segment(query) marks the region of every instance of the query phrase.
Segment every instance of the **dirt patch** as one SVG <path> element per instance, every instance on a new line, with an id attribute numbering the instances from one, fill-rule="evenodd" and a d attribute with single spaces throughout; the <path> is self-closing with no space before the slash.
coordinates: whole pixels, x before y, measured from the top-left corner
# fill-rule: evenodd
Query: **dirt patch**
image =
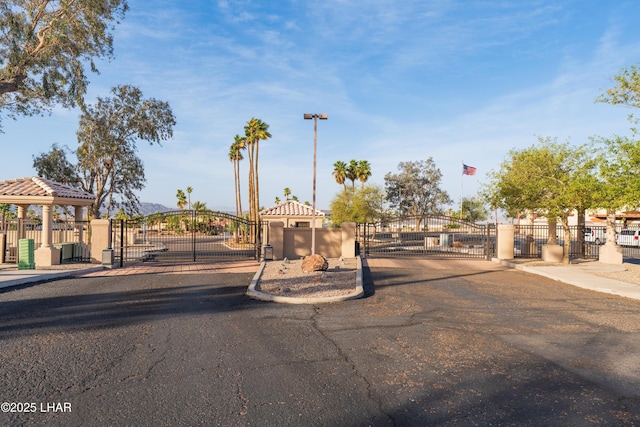
<path id="1" fill-rule="evenodd" d="M 327 258 L 329 265 L 327 271 L 303 272 L 302 267 L 302 260 L 280 261 L 267 261 L 255 289 L 260 292 L 276 296 L 297 297 L 322 297 L 347 295 L 356 291 L 356 281 L 357 263 L 356 258 Z"/>

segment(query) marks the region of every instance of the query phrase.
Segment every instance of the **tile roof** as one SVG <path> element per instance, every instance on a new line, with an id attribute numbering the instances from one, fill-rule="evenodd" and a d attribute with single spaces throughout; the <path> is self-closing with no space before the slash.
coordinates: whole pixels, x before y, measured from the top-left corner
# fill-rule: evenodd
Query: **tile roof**
<path id="1" fill-rule="evenodd" d="M 260 215 L 267 216 L 306 216 L 313 217 L 313 210 L 311 206 L 308 206 L 293 200 L 288 200 L 269 208 L 265 209 L 260 212 Z M 316 216 L 325 216 L 324 212 L 316 209 Z"/>
<path id="2" fill-rule="evenodd" d="M 37 197 L 51 197 L 92 200 L 96 197 L 92 194 L 42 177 L 27 177 L 23 178 L 0 181 L 0 196 Z"/>

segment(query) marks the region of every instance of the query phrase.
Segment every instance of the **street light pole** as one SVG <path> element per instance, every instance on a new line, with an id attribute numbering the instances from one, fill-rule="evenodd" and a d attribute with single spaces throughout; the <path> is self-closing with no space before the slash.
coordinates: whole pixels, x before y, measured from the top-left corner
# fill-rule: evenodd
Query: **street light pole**
<path id="1" fill-rule="evenodd" d="M 314 119 L 314 147 L 313 170 L 313 181 L 312 216 L 312 234 L 311 251 L 311 255 L 315 255 L 315 240 L 316 232 L 315 234 L 316 212 L 316 168 L 317 146 L 317 120 L 328 120 L 328 114 L 304 114 L 304 119 L 307 120 Z"/>

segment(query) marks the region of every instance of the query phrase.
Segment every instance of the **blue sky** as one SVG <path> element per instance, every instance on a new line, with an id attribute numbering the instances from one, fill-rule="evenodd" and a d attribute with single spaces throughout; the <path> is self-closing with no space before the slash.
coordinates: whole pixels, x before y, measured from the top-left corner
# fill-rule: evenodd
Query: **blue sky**
<path id="1" fill-rule="evenodd" d="M 640 62 L 640 1 L 563 0 L 555 1 L 372 0 L 278 1 L 225 0 L 213 1 L 158 0 L 151 2 L 129 0 L 130 10 L 114 34 L 115 59 L 97 62 L 101 75 L 90 75 L 89 104 L 118 84 L 138 85 L 145 96 L 169 101 L 177 120 L 173 138 L 161 147 L 139 143 L 139 154 L 145 165 L 147 185 L 139 199 L 176 207 L 176 189 L 193 186 L 192 200 L 201 200 L 213 209 L 234 210 L 233 168 L 228 158 L 229 147 L 251 116 L 269 123 L 273 138 L 260 144 L 260 203 L 268 208 L 287 186 L 303 202 L 312 198 L 313 122 L 303 120 L 303 113 L 327 113 L 330 119 L 318 123 L 318 160 L 317 207 L 325 210 L 340 188 L 331 177 L 335 160 L 368 160 L 373 167 L 370 182 L 383 185 L 385 173 L 397 171 L 398 162 L 433 158 L 443 175 L 442 186 L 454 200 L 475 195 L 487 172 L 498 167 L 510 149 L 534 145 L 537 135 L 584 143 L 593 135 L 627 134 L 629 109 L 594 103 L 594 98 L 611 84 L 611 77 L 622 68 Z M 3 120 L 4 134 L 0 134 L 2 179 L 34 175 L 32 156 L 47 151 L 54 142 L 75 149 L 78 111 L 56 108 L 51 116 Z M 462 162 L 477 168 L 478 175 L 461 177 Z M 241 166 L 245 208 L 248 166 L 246 159 Z"/>

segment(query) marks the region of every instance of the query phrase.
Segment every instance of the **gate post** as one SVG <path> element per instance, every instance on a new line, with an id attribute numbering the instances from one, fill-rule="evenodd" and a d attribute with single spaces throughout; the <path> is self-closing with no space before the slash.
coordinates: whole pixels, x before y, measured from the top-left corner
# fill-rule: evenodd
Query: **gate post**
<path id="1" fill-rule="evenodd" d="M 343 257 L 348 258 L 352 258 L 356 256 L 356 237 L 355 239 L 356 224 L 352 222 L 346 222 L 341 224 L 341 236 L 342 240 L 341 251 Z"/>
<path id="2" fill-rule="evenodd" d="M 498 225 L 497 240 L 497 258 L 501 260 L 509 260 L 514 258 L 514 248 L 515 226 L 511 225 L 504 225 L 500 224 L 502 225 Z"/>
<path id="3" fill-rule="evenodd" d="M 111 220 L 105 219 L 94 219 L 90 221 L 91 238 L 90 241 L 90 245 L 91 263 L 102 263 L 102 259 L 97 257 L 101 257 L 103 250 L 112 248 L 112 229 Z"/>

